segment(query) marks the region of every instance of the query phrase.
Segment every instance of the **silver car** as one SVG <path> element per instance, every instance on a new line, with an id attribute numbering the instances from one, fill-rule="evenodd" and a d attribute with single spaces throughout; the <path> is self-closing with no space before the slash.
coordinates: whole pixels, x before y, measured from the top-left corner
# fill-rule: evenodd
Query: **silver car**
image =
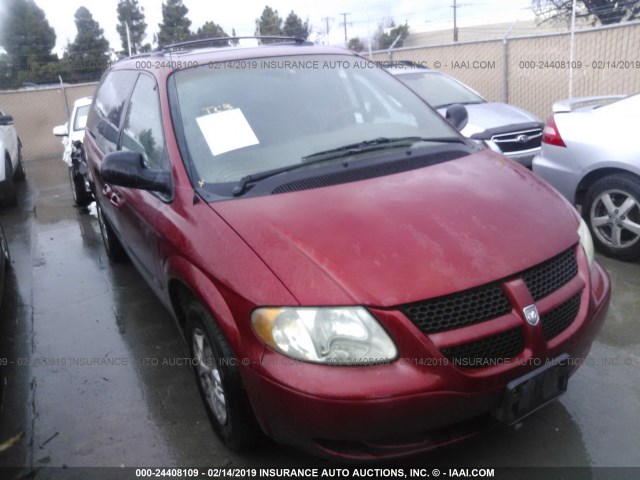
<path id="1" fill-rule="evenodd" d="M 478 93 L 450 76 L 434 70 L 414 67 L 410 62 L 398 65 L 387 70 L 396 76 L 425 100 L 441 114 L 445 116 L 448 108 L 453 105 L 464 105 L 468 114 L 468 122 L 461 130 L 462 135 L 483 143 L 492 150 L 502 154 L 530 168 L 533 159 L 540 151 L 543 125 L 537 117 L 524 110 L 509 104 L 487 101 Z"/>
<path id="2" fill-rule="evenodd" d="M 629 96 L 587 97 L 557 102 L 553 107 L 553 113 L 545 127 L 541 154 L 534 159 L 533 170 L 558 190 L 570 201 L 582 206 L 582 214 L 590 229 L 597 248 L 606 255 L 623 260 L 640 259 L 640 144 L 638 140 L 638 128 L 640 124 L 640 94 Z"/>

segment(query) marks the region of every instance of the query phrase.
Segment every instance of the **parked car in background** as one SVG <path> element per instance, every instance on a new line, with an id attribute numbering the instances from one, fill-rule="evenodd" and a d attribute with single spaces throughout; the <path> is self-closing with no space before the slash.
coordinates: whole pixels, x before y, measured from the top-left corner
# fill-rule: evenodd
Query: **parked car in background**
<path id="1" fill-rule="evenodd" d="M 13 117 L 0 110 L 0 153 L 2 157 L 0 164 L 0 200 L 7 205 L 15 205 L 17 202 L 17 195 L 15 186 L 15 182 L 19 182 L 25 180 L 25 173 L 22 152 L 22 145 L 16 130 Z"/>
<path id="2" fill-rule="evenodd" d="M 543 123 L 534 115 L 516 106 L 497 102 L 488 102 L 477 92 L 452 77 L 438 71 L 418 67 L 408 62 L 401 62 L 388 70 L 412 89 L 440 113 L 444 116 L 449 106 L 462 104 L 468 112 L 468 123 L 460 130 L 464 136 L 482 142 L 490 149 L 516 161 L 530 168 L 533 157 L 540 151 Z"/>
<path id="3" fill-rule="evenodd" d="M 640 121 L 640 93 L 628 96 L 585 97 L 562 101 L 553 105 L 553 113 L 545 127 L 541 154 L 534 159 L 533 170 L 552 185 L 570 201 L 582 206 L 582 216 L 589 226 L 596 246 L 605 255 L 624 260 L 635 260 L 640 258 L 640 144 L 638 140 Z"/>
<path id="4" fill-rule="evenodd" d="M 68 166 L 71 187 L 74 201 L 77 206 L 86 206 L 93 201 L 93 196 L 88 182 L 86 178 L 87 168 L 82 149 L 82 144 L 87 117 L 92 101 L 92 96 L 81 98 L 75 101 L 69 122 L 58 126 L 53 129 L 53 134 L 60 137 L 63 137 L 62 142 L 65 147 L 63 155 L 63 160 Z"/>
<path id="5" fill-rule="evenodd" d="M 196 379 L 214 429 L 230 449 L 250 448 L 259 432 L 315 454 L 361 460 L 409 455 L 466 437 L 497 421 L 513 424 L 562 394 L 604 321 L 610 296 L 609 277 L 594 260 L 590 234 L 574 208 L 551 187 L 525 168 L 461 136 L 458 131 L 402 83 L 369 60 L 340 48 L 313 46 L 292 38 L 278 44 L 208 48 L 204 39 L 119 61 L 103 75 L 88 119 L 84 145 L 104 244 L 110 260 L 128 257 L 175 318 L 192 351 Z"/>

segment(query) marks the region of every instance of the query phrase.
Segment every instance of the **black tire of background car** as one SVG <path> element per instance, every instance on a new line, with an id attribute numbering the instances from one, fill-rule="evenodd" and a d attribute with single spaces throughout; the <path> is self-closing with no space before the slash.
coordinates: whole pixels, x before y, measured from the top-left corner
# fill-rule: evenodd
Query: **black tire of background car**
<path id="1" fill-rule="evenodd" d="M 73 165 L 68 167 L 70 181 L 73 199 L 76 206 L 81 207 L 85 207 L 93 202 L 93 195 L 87 191 L 86 186 L 85 177 L 79 173 L 76 172 L 76 169 Z"/>
<path id="2" fill-rule="evenodd" d="M 124 261 L 127 257 L 127 254 L 119 240 L 117 239 L 113 230 L 104 214 L 99 202 L 96 202 L 96 207 L 100 229 L 107 256 L 112 262 L 117 263 Z"/>
<path id="3" fill-rule="evenodd" d="M 22 145 L 19 139 L 18 142 L 19 142 L 18 149 L 18 159 L 17 166 L 16 170 L 14 174 L 14 180 L 18 182 L 24 181 L 26 177 L 23 158 L 22 151 Z"/>
<path id="4" fill-rule="evenodd" d="M 14 182 L 14 178 L 12 166 L 11 161 L 7 155 L 5 158 L 5 179 L 3 192 L 3 203 L 9 206 L 13 206 L 17 205 L 17 194 Z"/>
<path id="5" fill-rule="evenodd" d="M 194 298 L 187 302 L 186 313 L 186 335 L 192 357 L 196 359 L 193 344 L 193 335 L 196 330 L 203 332 L 210 346 L 214 358 L 212 360 L 218 368 L 227 406 L 227 418 L 224 426 L 220 423 L 208 405 L 196 364 L 194 367 L 197 384 L 203 399 L 207 413 L 215 431 L 229 449 L 238 452 L 247 451 L 259 444 L 265 438 L 257 422 L 242 382 L 238 368 L 238 362 L 224 335 L 207 308 Z"/>
<path id="6" fill-rule="evenodd" d="M 594 183 L 586 192 L 584 204 L 582 210 L 582 215 L 590 230 L 596 248 L 602 253 L 607 256 L 621 260 L 635 260 L 640 259 L 640 241 L 629 247 L 617 248 L 607 245 L 600 240 L 596 234 L 590 220 L 590 214 L 593 204 L 600 194 L 608 190 L 620 190 L 640 202 L 640 179 L 632 175 L 620 173 L 607 176 Z"/>
<path id="7" fill-rule="evenodd" d="M 3 228 L 0 224 L 0 254 L 3 255 L 6 260 L 6 268 L 10 268 L 11 264 L 11 258 L 7 240 Z"/>

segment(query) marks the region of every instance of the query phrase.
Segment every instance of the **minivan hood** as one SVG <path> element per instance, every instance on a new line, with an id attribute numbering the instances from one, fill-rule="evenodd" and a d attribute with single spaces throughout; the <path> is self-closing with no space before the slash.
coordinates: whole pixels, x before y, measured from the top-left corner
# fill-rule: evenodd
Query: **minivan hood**
<path id="1" fill-rule="evenodd" d="M 515 131 L 518 124 L 524 124 L 534 122 L 541 122 L 538 118 L 526 111 L 517 107 L 508 104 L 495 102 L 486 102 L 488 103 L 471 104 L 465 105 L 469 117 L 467 125 L 462 129 L 461 133 L 468 137 L 474 134 L 490 129 L 505 127 L 513 125 Z M 444 116 L 446 109 L 437 110 Z"/>
<path id="2" fill-rule="evenodd" d="M 486 150 L 470 156 L 420 169 L 351 183 L 288 193 L 211 203 L 212 208 L 230 224 L 300 302 L 305 305 L 356 304 L 384 307 L 402 304 L 470 288 L 514 274 L 549 258 L 578 242 L 577 217 L 572 207 L 546 183 L 523 168 L 495 153 Z"/>

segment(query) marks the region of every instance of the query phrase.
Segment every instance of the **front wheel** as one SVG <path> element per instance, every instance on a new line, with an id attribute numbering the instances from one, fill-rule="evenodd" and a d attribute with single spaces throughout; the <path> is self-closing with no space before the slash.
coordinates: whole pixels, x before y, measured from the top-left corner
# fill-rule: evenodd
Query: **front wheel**
<path id="1" fill-rule="evenodd" d="M 91 192 L 87 191 L 85 177 L 76 171 L 76 169 L 73 165 L 68 167 L 70 181 L 73 199 L 76 206 L 81 207 L 85 207 L 92 203 L 93 199 Z"/>
<path id="2" fill-rule="evenodd" d="M 238 371 L 238 362 L 220 329 L 206 307 L 196 300 L 192 300 L 188 305 L 186 311 L 186 331 L 195 367 L 198 386 L 205 403 L 208 415 L 217 434 L 229 448 L 235 451 L 244 451 L 254 446 L 261 435 Z"/>
<path id="3" fill-rule="evenodd" d="M 582 214 L 590 229 L 596 246 L 605 255 L 622 260 L 633 260 L 640 259 L 640 179 L 631 175 L 621 174 L 613 174 L 599 180 L 588 189 L 583 207 Z"/>
<path id="4" fill-rule="evenodd" d="M 113 229 L 104 214 L 99 202 L 96 202 L 97 215 L 102 238 L 108 258 L 115 263 L 125 260 L 127 256 L 125 251 L 122 245 L 115 235 Z"/>

